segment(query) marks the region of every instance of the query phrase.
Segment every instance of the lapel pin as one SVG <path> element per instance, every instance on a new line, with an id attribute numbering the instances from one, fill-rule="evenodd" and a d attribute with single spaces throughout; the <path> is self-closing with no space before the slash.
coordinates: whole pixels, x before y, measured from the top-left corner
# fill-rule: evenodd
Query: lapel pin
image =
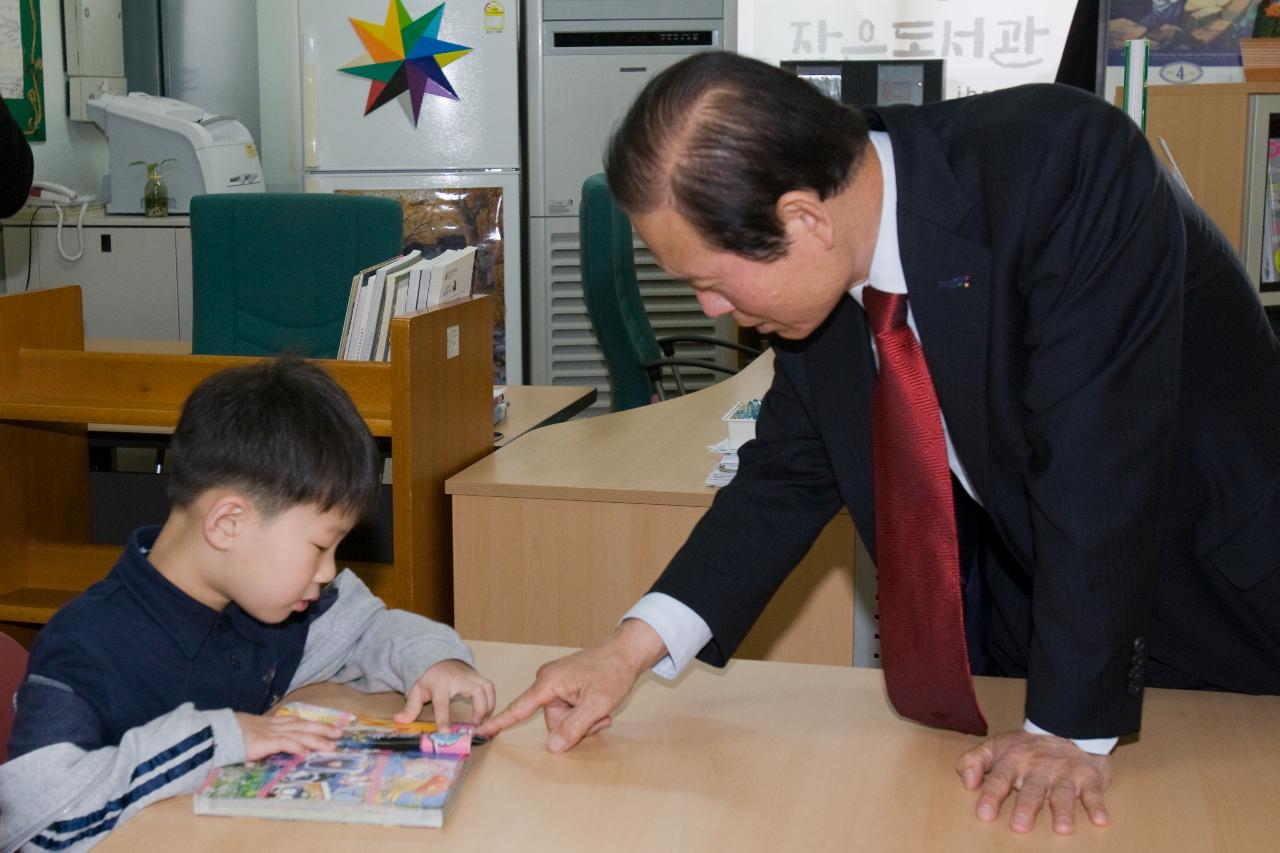
<path id="1" fill-rule="evenodd" d="M 963 288 L 969 288 L 971 285 L 971 280 L 969 274 L 963 274 L 963 275 L 941 280 L 937 282 L 937 289 L 942 290 L 949 290 Z"/>

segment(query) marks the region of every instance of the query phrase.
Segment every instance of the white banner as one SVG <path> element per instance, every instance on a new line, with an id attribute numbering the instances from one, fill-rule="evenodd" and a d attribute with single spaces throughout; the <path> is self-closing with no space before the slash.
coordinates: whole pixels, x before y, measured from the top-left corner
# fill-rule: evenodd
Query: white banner
<path id="1" fill-rule="evenodd" d="M 944 97 L 950 98 L 1032 82 L 1051 82 L 1056 73 L 1076 4 L 1062 0 L 887 0 L 861 3 L 842 0 L 738 0 L 738 52 L 767 62 L 944 59 Z"/>

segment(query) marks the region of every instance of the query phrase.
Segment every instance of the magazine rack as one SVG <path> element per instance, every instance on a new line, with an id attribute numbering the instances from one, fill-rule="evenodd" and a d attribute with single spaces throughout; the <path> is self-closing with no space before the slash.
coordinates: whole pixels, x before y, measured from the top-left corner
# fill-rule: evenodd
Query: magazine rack
<path id="1" fill-rule="evenodd" d="M 80 287 L 72 286 L 0 296 L 0 549 L 0 622 L 44 624 L 61 605 L 109 571 L 121 547 L 91 544 L 87 423 L 173 428 L 190 389 L 214 371 L 254 362 L 255 358 L 84 352 Z M 452 615 L 451 530 L 444 481 L 492 449 L 492 304 L 488 297 L 473 297 L 391 321 L 391 361 L 379 363 L 317 360 L 351 396 L 374 436 L 391 439 L 394 564 L 350 564 L 387 604 L 450 622 Z"/>

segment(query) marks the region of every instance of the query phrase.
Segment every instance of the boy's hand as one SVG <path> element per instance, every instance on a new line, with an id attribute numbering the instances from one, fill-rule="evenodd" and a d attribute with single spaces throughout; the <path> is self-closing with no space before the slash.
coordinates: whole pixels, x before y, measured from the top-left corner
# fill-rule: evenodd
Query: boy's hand
<path id="1" fill-rule="evenodd" d="M 407 692 L 405 707 L 393 717 L 396 722 L 407 723 L 417 719 L 424 705 L 429 702 L 433 705 L 435 723 L 440 731 L 449 731 L 450 721 L 449 701 L 456 696 L 465 696 L 470 700 L 473 709 L 471 722 L 477 724 L 488 718 L 494 707 L 496 700 L 495 688 L 491 682 L 461 660 L 448 659 L 437 663 L 430 667 Z"/>
<path id="2" fill-rule="evenodd" d="M 273 754 L 282 752 L 298 755 L 305 755 L 313 751 L 326 751 L 336 748 L 336 741 L 342 734 L 342 729 L 325 723 L 284 715 L 274 715 L 262 716 L 238 712 L 234 714 L 241 727 L 245 746 L 246 760 L 257 760 Z"/>

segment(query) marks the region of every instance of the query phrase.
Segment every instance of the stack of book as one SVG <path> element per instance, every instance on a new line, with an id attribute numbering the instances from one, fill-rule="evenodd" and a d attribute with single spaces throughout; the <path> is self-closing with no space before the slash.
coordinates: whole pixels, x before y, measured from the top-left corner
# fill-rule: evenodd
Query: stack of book
<path id="1" fill-rule="evenodd" d="M 505 396 L 505 386 L 497 386 L 495 385 L 493 389 L 493 423 L 496 424 L 505 418 L 509 407 L 509 402 Z"/>
<path id="2" fill-rule="evenodd" d="M 417 249 L 357 272 L 353 279 L 337 355 L 344 360 L 387 361 L 390 354 L 389 326 L 391 317 L 415 312 L 470 295 L 476 247 L 448 250 L 432 258 L 424 258 Z"/>
<path id="3" fill-rule="evenodd" d="M 1280 281 L 1280 138 L 1271 138 L 1268 142 L 1267 177 L 1264 207 L 1264 229 L 1263 252 L 1260 275 L 1260 281 L 1264 284 Z"/>

